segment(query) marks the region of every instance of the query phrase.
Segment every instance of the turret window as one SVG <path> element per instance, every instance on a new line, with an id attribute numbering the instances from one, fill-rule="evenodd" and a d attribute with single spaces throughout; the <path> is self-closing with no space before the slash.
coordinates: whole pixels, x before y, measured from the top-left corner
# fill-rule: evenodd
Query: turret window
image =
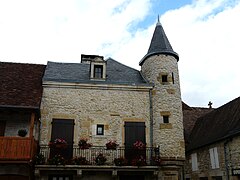
<path id="1" fill-rule="evenodd" d="M 167 123 L 165 124 L 170 123 L 169 120 L 170 115 L 171 115 L 170 111 L 161 111 L 160 114 L 162 117 L 162 122 L 160 123 Z"/>
<path id="2" fill-rule="evenodd" d="M 169 123 L 169 116 L 167 115 L 163 115 L 163 123 Z"/>
<path id="3" fill-rule="evenodd" d="M 162 75 L 162 81 L 163 83 L 168 82 L 168 75 Z"/>

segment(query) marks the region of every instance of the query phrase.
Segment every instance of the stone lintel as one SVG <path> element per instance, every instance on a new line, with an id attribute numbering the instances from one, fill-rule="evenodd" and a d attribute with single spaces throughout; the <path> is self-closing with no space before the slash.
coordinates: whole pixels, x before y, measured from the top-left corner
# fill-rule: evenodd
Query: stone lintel
<path id="1" fill-rule="evenodd" d="M 160 129 L 172 129 L 173 128 L 171 123 L 161 123 L 160 125 Z"/>
<path id="2" fill-rule="evenodd" d="M 160 114 L 162 116 L 170 116 L 171 114 L 171 112 L 169 111 L 161 111 Z"/>
<path id="3" fill-rule="evenodd" d="M 72 114 L 67 114 L 59 113 L 55 113 L 57 114 L 52 114 L 52 118 L 61 119 L 76 119 L 77 116 Z"/>
<path id="4" fill-rule="evenodd" d="M 127 121 L 138 122 L 144 122 L 146 121 L 142 118 L 136 118 L 130 117 L 128 118 L 123 118 L 123 121 Z"/>

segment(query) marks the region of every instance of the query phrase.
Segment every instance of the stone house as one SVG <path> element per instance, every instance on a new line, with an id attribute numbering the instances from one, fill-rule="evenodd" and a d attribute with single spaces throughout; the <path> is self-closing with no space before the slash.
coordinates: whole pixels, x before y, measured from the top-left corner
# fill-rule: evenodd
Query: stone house
<path id="1" fill-rule="evenodd" d="M 37 152 L 37 147 L 39 138 L 40 112 L 40 106 L 42 91 L 42 78 L 45 67 L 44 65 L 9 63 L 0 62 L 0 180 L 11 180 L 15 179 L 20 180 L 25 180 L 33 178 L 33 166 L 32 162 L 33 158 Z"/>
<path id="2" fill-rule="evenodd" d="M 236 180 L 240 179 L 240 136 L 240 96 L 230 102 L 218 108 L 213 110 L 205 115 L 197 119 L 196 123 L 191 133 L 189 138 L 189 142 L 186 148 L 185 174 L 186 179 L 211 179 Z"/>
<path id="3" fill-rule="evenodd" d="M 183 166 L 185 158 L 185 149 L 183 131 L 182 105 L 179 80 L 178 65 L 179 56 L 173 50 L 163 29 L 162 25 L 158 22 L 153 35 L 148 52 L 140 61 L 141 71 L 136 70 L 120 63 L 110 58 L 105 60 L 103 56 L 93 55 L 82 55 L 80 63 L 64 63 L 48 62 L 43 78 L 43 90 L 41 106 L 40 152 L 46 160 L 50 158 L 51 163 L 35 165 L 35 179 L 42 179 L 62 180 L 77 179 L 169 179 L 183 179 Z M 51 146 L 54 140 L 59 141 L 59 137 L 65 140 L 66 146 L 58 151 L 47 144 L 51 141 Z M 59 161 L 59 165 L 52 165 L 57 155 L 69 160 L 75 157 L 75 161 L 69 161 L 64 165 Z M 115 149 L 107 150 L 106 143 L 110 141 L 115 141 L 119 146 Z M 118 158 L 124 158 L 125 165 L 118 166 L 113 162 Z M 80 140 L 87 139 L 91 146 L 79 147 Z M 99 165 L 100 156 L 106 158 L 106 162 Z M 81 159 L 84 163 L 76 162 L 76 158 Z M 158 161 L 160 156 L 162 162 Z"/>

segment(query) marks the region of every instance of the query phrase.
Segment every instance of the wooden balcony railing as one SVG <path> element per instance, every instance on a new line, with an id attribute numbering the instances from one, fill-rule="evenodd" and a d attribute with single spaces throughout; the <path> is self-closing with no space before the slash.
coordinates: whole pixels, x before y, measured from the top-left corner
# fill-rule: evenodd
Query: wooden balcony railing
<path id="1" fill-rule="evenodd" d="M 33 138 L 27 137 L 0 137 L 0 161 L 30 161 L 36 155 L 37 149 L 38 144 L 37 143 Z"/>
<path id="2" fill-rule="evenodd" d="M 104 146 L 92 146 L 91 148 L 87 149 L 81 149 L 77 146 L 72 146 L 57 152 L 50 148 L 46 145 L 42 145 L 40 148 L 40 153 L 44 156 L 46 164 L 48 159 L 50 159 L 55 155 L 59 154 L 63 156 L 67 154 L 68 157 L 64 159 L 66 159 L 68 163 L 73 164 L 74 162 L 70 160 L 73 159 L 77 157 L 85 157 L 88 162 L 88 165 L 96 165 L 96 160 L 95 162 L 96 157 L 100 154 L 102 154 L 107 160 L 105 165 L 110 165 L 110 166 L 114 165 L 114 159 L 122 157 L 126 159 L 128 163 L 126 164 L 128 165 L 132 165 L 132 161 L 137 158 L 141 157 L 145 159 L 146 165 L 147 166 L 156 165 L 156 163 L 160 163 L 155 161 L 160 159 L 160 155 L 159 148 L 153 147 L 147 147 L 140 151 L 132 148 L 118 147 L 117 149 L 113 150 L 109 150 Z M 67 153 L 64 151 L 68 151 Z M 71 154 L 70 158 L 69 154 Z"/>

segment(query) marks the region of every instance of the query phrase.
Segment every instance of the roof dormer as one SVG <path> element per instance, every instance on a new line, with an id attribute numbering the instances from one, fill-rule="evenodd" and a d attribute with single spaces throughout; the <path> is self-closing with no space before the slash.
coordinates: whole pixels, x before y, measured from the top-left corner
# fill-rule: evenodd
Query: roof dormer
<path id="1" fill-rule="evenodd" d="M 93 55 L 83 55 L 82 53 L 81 58 L 81 63 L 90 64 L 90 79 L 93 80 L 106 80 L 106 62 L 103 58 L 103 56 Z"/>

